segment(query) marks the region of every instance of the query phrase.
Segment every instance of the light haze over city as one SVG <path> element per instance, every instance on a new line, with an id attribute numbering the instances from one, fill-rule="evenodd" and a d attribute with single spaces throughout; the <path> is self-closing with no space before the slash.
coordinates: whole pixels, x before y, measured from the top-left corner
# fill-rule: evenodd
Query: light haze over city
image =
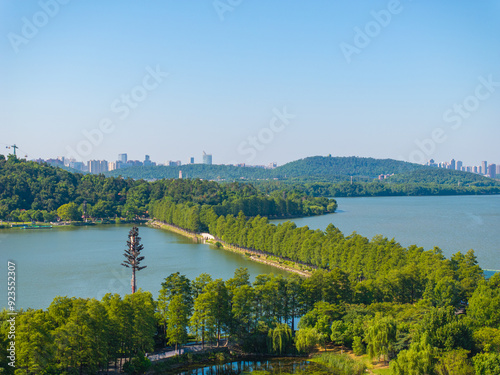
<path id="1" fill-rule="evenodd" d="M 276 1 L 119 2 L 43 0 L 36 2 L 3 2 L 0 6 L 0 43 L 1 153 L 7 153 L 5 146 L 16 144 L 31 159 L 64 156 L 84 161 L 95 159 L 115 160 L 118 153 L 128 153 L 130 159 L 143 160 L 146 153 L 155 161 L 201 159 L 202 150 L 213 155 L 213 163 L 281 164 L 311 155 L 358 156 L 416 161 L 461 159 L 465 165 L 478 165 L 483 161 L 499 162 L 500 110 L 500 0 L 475 2 L 389 1 Z"/>

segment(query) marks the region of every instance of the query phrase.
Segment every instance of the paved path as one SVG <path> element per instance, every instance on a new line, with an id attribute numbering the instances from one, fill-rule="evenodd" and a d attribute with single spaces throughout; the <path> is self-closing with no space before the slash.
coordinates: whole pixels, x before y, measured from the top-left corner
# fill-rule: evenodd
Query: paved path
<path id="1" fill-rule="evenodd" d="M 206 350 L 217 348 L 217 345 L 205 345 L 203 348 L 201 344 L 193 344 L 189 345 L 186 345 L 176 351 L 173 347 L 159 353 L 152 353 L 147 356 L 153 362 L 172 357 L 181 354 L 202 352 Z M 225 339 L 220 341 L 219 347 L 223 347 L 226 343 Z"/>

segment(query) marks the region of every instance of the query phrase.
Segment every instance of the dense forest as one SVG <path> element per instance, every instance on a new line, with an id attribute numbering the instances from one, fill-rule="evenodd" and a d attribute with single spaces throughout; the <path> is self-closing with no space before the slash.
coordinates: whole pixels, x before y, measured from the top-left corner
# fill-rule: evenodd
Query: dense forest
<path id="1" fill-rule="evenodd" d="M 388 159 L 379 159 L 355 157 L 330 157 L 315 156 L 291 162 L 273 169 L 267 169 L 259 167 L 239 167 L 227 165 L 215 165 L 191 164 L 180 166 L 173 166 L 133 167 L 111 171 L 106 174 L 116 177 L 120 175 L 137 179 L 143 178 L 148 179 L 177 178 L 180 169 L 184 175 L 194 178 L 233 180 L 238 179 L 281 179 L 290 178 L 332 180 L 342 181 L 351 176 L 363 176 L 370 179 L 376 178 L 381 174 L 403 173 L 425 168 L 421 165 Z"/>
<path id="2" fill-rule="evenodd" d="M 211 207 L 197 212 L 179 204 L 174 206 L 167 199 L 151 203 L 150 209 L 151 215 L 161 221 L 188 229 L 191 223 L 198 225 L 199 230 L 207 230 L 217 238 L 225 243 L 255 250 L 268 254 L 327 270 L 343 272 L 356 287 L 366 299 L 357 302 L 370 303 L 375 301 L 390 302 L 413 303 L 425 296 L 435 295 L 435 305 L 444 303 L 442 299 L 448 298 L 447 303 L 457 306 L 467 300 L 482 276 L 482 272 L 476 263 L 474 253 L 471 249 L 467 254 L 456 253 L 450 260 L 445 259 L 439 247 L 425 252 L 423 248 L 413 245 L 407 248 L 392 240 L 377 235 L 371 240 L 356 233 L 346 236 L 331 224 L 323 231 L 300 227 L 289 221 L 276 225 L 269 222 L 267 217 L 256 216 L 248 218 L 241 212 L 237 215 L 217 215 Z M 463 284 L 454 274 L 459 271 L 463 274 L 475 274 L 475 281 L 469 280 Z M 436 290 L 445 289 L 454 296 L 444 295 Z"/>
<path id="3" fill-rule="evenodd" d="M 486 193 L 498 193 L 500 186 L 498 181 L 473 173 L 431 167 L 388 159 L 380 159 L 353 157 L 327 157 L 315 156 L 291 162 L 273 169 L 269 169 L 254 167 L 238 167 L 226 165 L 214 165 L 194 164 L 172 167 L 163 166 L 133 167 L 106 172 L 107 176 L 120 176 L 138 179 L 148 179 L 177 178 L 180 170 L 189 178 L 200 178 L 221 181 L 236 181 L 249 180 L 255 183 L 267 182 L 271 183 L 275 182 L 291 185 L 301 184 L 306 185 L 317 183 L 331 185 L 330 189 L 343 194 L 345 182 L 350 182 L 352 176 L 355 182 L 367 187 L 360 194 L 369 195 L 370 185 L 375 179 L 380 186 L 377 193 L 389 195 L 414 195 L 445 194 L 449 191 L 454 194 L 481 192 Z M 382 175 L 395 175 L 379 182 L 377 176 Z M 410 185 L 411 189 L 407 194 L 403 186 Z M 497 189 L 482 189 L 485 187 L 494 187 Z"/>
<path id="4" fill-rule="evenodd" d="M 88 174 L 73 174 L 61 169 L 33 162 L 20 160 L 11 156 L 7 160 L 0 155 L 0 219 L 12 221 L 54 221 L 58 218 L 62 220 L 81 221 L 83 216 L 94 218 L 111 218 L 120 217 L 130 219 L 147 216 L 147 207 L 150 202 L 168 196 L 171 202 L 175 204 L 189 202 L 193 207 L 212 206 L 218 214 L 225 214 L 242 212 L 251 217 L 259 213 L 272 217 L 282 217 L 333 212 L 336 207 L 335 203 L 322 198 L 309 197 L 304 194 L 276 190 L 270 194 L 265 194 L 250 184 L 232 183 L 222 185 L 215 182 L 196 179 L 174 179 L 149 182 L 142 180 L 125 179 Z"/>
<path id="5" fill-rule="evenodd" d="M 371 182 L 347 181 L 338 183 L 322 182 L 311 182 L 307 183 L 295 181 L 258 181 L 252 182 L 253 186 L 268 194 L 276 190 L 283 191 L 290 191 L 315 197 L 364 197 L 387 196 L 418 196 L 441 195 L 471 195 L 500 194 L 500 185 L 496 185 L 494 181 L 489 185 L 482 182 L 466 184 L 466 185 L 433 183 L 417 183 L 415 182 L 397 183 L 375 180 Z"/>
<path id="6" fill-rule="evenodd" d="M 236 269 L 233 279 L 214 279 L 208 274 L 201 274 L 194 281 L 176 272 L 164 279 L 156 301 L 149 292 L 140 291 L 126 296 L 107 294 L 101 300 L 63 297 L 56 297 L 48 309 L 20 311 L 16 318 L 16 373 L 43 374 L 94 374 L 125 357 L 126 363 L 118 366 L 128 373 L 142 373 L 152 365 L 144 354 L 167 345 L 177 347 L 193 339 L 205 345 L 226 337 L 229 346 L 251 353 L 279 355 L 308 353 L 318 348 L 333 344 L 352 350 L 357 356 L 365 354 L 374 361 L 390 361 L 391 374 L 483 375 L 498 374 L 500 363 L 500 277 L 498 273 L 489 280 L 484 280 L 472 254 L 449 261 L 437 258 L 439 272 L 434 269 L 436 259 L 430 256 L 428 262 L 416 261 L 414 270 L 428 275 L 445 272 L 447 280 L 434 288 L 429 288 L 416 300 L 384 302 L 384 296 L 373 292 L 339 269 L 330 271 L 318 270 L 311 277 L 260 275 L 251 283 L 246 269 Z M 6 374 L 14 374 L 13 369 L 8 366 L 9 317 L 5 311 L 0 313 L 1 366 Z M 416 285 L 402 277 L 398 282 L 410 292 Z M 467 301 L 466 314 L 457 309 L 457 300 Z M 379 275 L 390 281 L 394 274 L 380 270 Z M 292 330 L 300 316 L 298 331 Z"/>

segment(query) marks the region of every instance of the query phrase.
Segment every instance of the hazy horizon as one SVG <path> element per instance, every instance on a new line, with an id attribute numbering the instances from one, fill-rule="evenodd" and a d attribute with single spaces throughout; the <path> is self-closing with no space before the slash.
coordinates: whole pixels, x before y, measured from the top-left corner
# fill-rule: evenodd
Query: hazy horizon
<path id="1" fill-rule="evenodd" d="M 0 51 L 0 96 L 2 100 L 0 153 L 7 154 L 6 145 L 18 144 L 21 154 L 33 158 L 73 157 L 84 162 L 91 159 L 116 160 L 118 153 L 128 153 L 129 159 L 142 160 L 147 153 L 153 161 L 180 160 L 186 164 L 192 156 L 199 164 L 203 150 L 213 155 L 213 164 L 253 164 L 284 163 L 313 155 L 356 156 L 423 162 L 431 158 L 437 161 L 462 160 L 465 166 L 499 162 L 500 74 L 499 25 L 500 1 L 440 3 L 406 0 L 343 2 L 318 1 L 313 4 L 298 1 L 256 2 L 229 0 L 152 3 L 125 1 L 116 4 L 93 1 L 43 0 L 36 2 L 5 2 L 0 5 L 1 34 Z"/>

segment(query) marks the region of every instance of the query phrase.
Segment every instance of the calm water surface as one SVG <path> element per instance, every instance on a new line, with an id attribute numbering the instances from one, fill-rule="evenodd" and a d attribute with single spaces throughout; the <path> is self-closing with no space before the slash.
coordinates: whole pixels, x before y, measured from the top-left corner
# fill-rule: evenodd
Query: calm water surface
<path id="1" fill-rule="evenodd" d="M 29 230 L 0 230 L 0 260 L 2 280 L 0 284 L 0 296 L 6 296 L 6 273 L 8 260 L 15 261 L 17 266 L 17 308 L 47 308 L 56 295 L 100 298 L 108 292 L 124 295 L 130 292 L 130 271 L 119 264 L 124 260 L 123 254 L 130 225 Z M 347 235 L 355 231 L 370 238 L 378 234 L 393 238 L 405 246 L 416 244 L 427 249 L 439 246 L 447 257 L 458 251 L 475 250 L 480 265 L 485 269 L 500 270 L 500 196 L 461 196 L 457 197 L 391 197 L 369 198 L 338 198 L 339 210 L 334 214 L 293 220 L 300 226 L 308 225 L 312 229 L 324 229 L 331 222 Z M 252 278 L 258 274 L 267 273 L 286 273 L 271 267 L 247 260 L 244 256 L 193 242 L 177 234 L 141 226 L 140 233 L 143 242 L 146 268 L 138 273 L 138 286 L 153 293 L 156 299 L 162 281 L 170 274 L 178 271 L 192 279 L 204 272 L 210 273 L 214 278 L 231 278 L 236 268 L 243 266 L 248 268 Z M 0 308 L 7 305 L 7 298 L 0 297 Z"/>
<path id="2" fill-rule="evenodd" d="M 3 268 L 0 274 L 4 280 L 0 283 L 0 296 L 6 296 L 6 273 L 8 260 L 14 261 L 17 266 L 17 308 L 47 308 L 55 296 L 102 298 L 108 292 L 124 295 L 130 293 L 130 270 L 120 265 L 124 259 L 123 254 L 131 225 L 105 225 L 87 227 L 42 229 L 36 230 L 0 230 L 0 263 Z M 147 268 L 137 273 L 138 287 L 152 292 L 155 299 L 165 277 L 177 271 L 193 279 L 205 271 L 215 278 L 227 279 L 232 277 L 235 269 L 242 266 L 247 267 L 252 279 L 259 274 L 266 273 L 285 274 L 285 272 L 266 265 L 247 260 L 244 256 L 207 245 L 194 243 L 192 240 L 167 231 L 140 226 L 139 233 L 145 249 L 140 253 L 146 257 L 143 263 Z M 7 306 L 7 298 L 1 297 L 0 308 Z"/>
<path id="3" fill-rule="evenodd" d="M 449 257 L 458 251 L 464 252 L 474 248 L 481 268 L 500 270 L 500 196 L 490 196 L 377 197 L 361 198 L 336 198 L 338 205 L 338 213 L 292 220 L 299 226 L 308 226 L 312 229 L 325 229 L 331 222 L 346 235 L 356 232 L 369 238 L 381 234 L 389 239 L 393 238 L 404 246 L 415 244 L 427 250 L 437 246 L 441 248 L 445 256 Z M 284 220 L 272 220 L 276 223 Z"/>

